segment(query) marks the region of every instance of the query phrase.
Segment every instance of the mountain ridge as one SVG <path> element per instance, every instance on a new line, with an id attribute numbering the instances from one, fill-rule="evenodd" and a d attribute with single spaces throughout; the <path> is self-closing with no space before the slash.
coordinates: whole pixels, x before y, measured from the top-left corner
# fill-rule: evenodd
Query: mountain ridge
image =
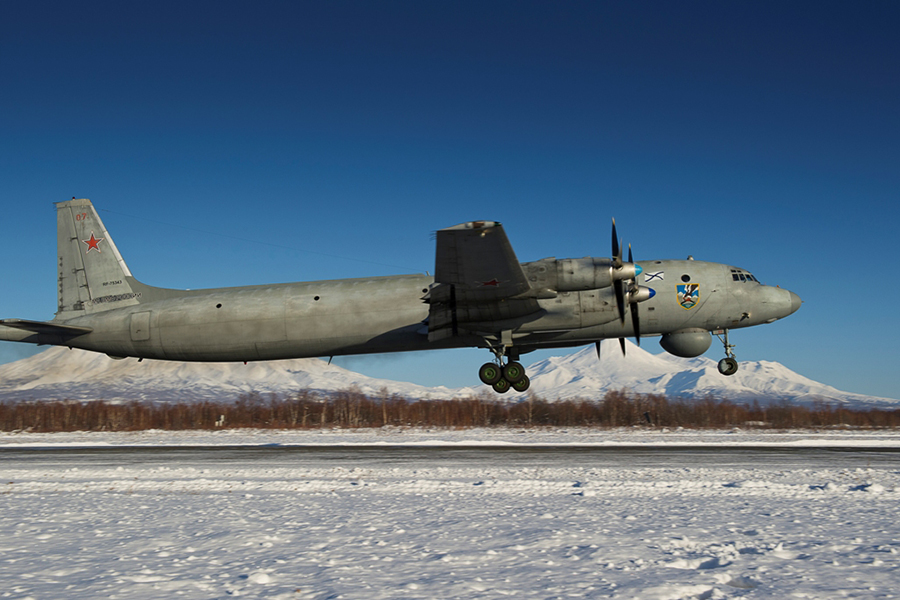
<path id="1" fill-rule="evenodd" d="M 139 401 L 156 402 L 236 400 L 243 393 L 277 394 L 283 398 L 304 389 L 326 394 L 352 388 L 370 396 L 394 394 L 413 399 L 444 399 L 495 393 L 481 385 L 460 388 L 434 387 L 368 377 L 318 359 L 298 359 L 247 363 L 194 363 L 128 359 L 115 360 L 101 354 L 55 347 L 34 356 L 0 366 L 0 401 L 37 400 L 104 400 L 112 402 Z M 727 378 L 717 372 L 716 362 L 704 356 L 687 359 L 664 354 L 652 354 L 627 341 L 627 354 L 623 357 L 616 340 L 603 340 L 599 361 L 593 345 L 564 356 L 553 356 L 526 367 L 532 383 L 528 392 L 552 401 L 576 398 L 600 399 L 611 389 L 640 394 L 660 394 L 672 398 L 696 399 L 711 396 L 739 403 L 758 401 L 762 404 L 784 401 L 807 405 L 819 401 L 851 408 L 900 408 L 900 400 L 844 392 L 797 374 L 777 361 L 744 361 L 736 374 Z M 512 393 L 496 397 L 516 400 L 528 395 Z"/>

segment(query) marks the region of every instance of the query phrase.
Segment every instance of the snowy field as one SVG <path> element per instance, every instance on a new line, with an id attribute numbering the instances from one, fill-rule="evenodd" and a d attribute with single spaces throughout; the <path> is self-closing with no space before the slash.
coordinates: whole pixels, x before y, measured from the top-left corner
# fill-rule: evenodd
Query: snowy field
<path id="1" fill-rule="evenodd" d="M 900 432 L 784 432 L 780 433 L 660 431 L 369 430 L 316 432 L 251 431 L 29 434 L 0 434 L 0 597 L 21 598 L 451 598 L 900 598 Z"/>

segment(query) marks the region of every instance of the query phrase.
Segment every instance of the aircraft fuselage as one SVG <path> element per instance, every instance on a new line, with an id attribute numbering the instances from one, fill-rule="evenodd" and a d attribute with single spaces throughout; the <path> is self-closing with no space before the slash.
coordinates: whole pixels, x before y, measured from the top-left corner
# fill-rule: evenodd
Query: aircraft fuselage
<path id="1" fill-rule="evenodd" d="M 495 353 L 496 365 L 484 364 L 478 376 L 499 391 L 528 389 L 528 381 L 517 357 L 535 349 L 575 346 L 610 338 L 661 336 L 663 349 L 680 356 L 697 356 L 709 349 L 711 332 L 725 331 L 726 360 L 719 366 L 724 375 L 738 369 L 727 340 L 727 330 L 773 322 L 798 310 L 801 299 L 791 292 L 759 283 L 749 272 L 722 264 L 690 260 L 632 261 L 630 247 L 626 263 L 613 226 L 613 258 L 546 259 L 520 264 L 499 222 L 477 220 L 437 231 L 436 274 L 334 280 L 201 290 L 176 290 L 147 286 L 133 277 L 89 200 L 58 202 L 58 310 L 53 321 L 0 320 L 0 340 L 61 345 L 104 353 L 117 358 L 131 357 L 186 361 L 248 361 L 395 352 L 460 347 L 484 347 Z"/>
<path id="2" fill-rule="evenodd" d="M 132 282 L 132 287 L 144 297 L 159 296 L 156 300 L 66 320 L 66 324 L 91 328 L 91 333 L 68 340 L 69 346 L 121 356 L 187 361 L 245 361 L 395 352 L 482 345 L 478 336 L 463 336 L 429 343 L 425 324 L 430 309 L 423 299 L 434 282 L 430 276 L 409 276 L 322 281 L 190 291 L 164 290 Z M 780 319 L 797 309 L 789 291 L 748 281 L 734 282 L 730 266 L 715 263 L 665 260 L 643 262 L 666 279 L 655 284 L 656 296 L 642 303 L 641 335 L 646 337 L 689 328 L 713 330 L 747 327 Z M 580 345 L 599 339 L 634 335 L 630 320 L 620 323 L 611 288 L 558 293 L 555 298 L 538 299 L 540 317 L 525 319 L 515 327 L 516 342 L 531 349 Z M 685 275 L 699 289 L 699 302 L 687 309 L 679 297 L 678 286 Z"/>

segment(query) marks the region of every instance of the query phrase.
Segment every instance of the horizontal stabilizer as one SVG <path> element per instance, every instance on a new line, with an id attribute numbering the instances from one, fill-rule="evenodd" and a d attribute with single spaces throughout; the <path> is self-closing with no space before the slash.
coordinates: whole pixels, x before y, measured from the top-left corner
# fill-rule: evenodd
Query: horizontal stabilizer
<path id="1" fill-rule="evenodd" d="M 55 335 L 66 337 L 74 337 L 86 334 L 91 332 L 93 328 L 66 325 L 49 322 L 35 321 L 20 319 L 0 319 L 0 325 L 28 331 L 40 334 Z"/>

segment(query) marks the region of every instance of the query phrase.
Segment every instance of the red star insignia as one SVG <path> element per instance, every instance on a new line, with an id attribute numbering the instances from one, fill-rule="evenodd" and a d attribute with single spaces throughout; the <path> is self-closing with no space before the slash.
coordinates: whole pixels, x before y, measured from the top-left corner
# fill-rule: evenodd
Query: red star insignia
<path id="1" fill-rule="evenodd" d="M 91 236 L 89 240 L 83 240 L 83 242 L 87 244 L 88 248 L 87 249 L 86 254 L 92 250 L 96 250 L 100 253 L 99 243 L 106 238 L 96 238 L 93 232 L 91 232 Z"/>
<path id="2" fill-rule="evenodd" d="M 497 287 L 502 282 L 498 281 L 495 277 L 495 279 L 488 281 L 484 282 L 480 282 L 482 287 L 483 286 L 488 286 Z"/>

